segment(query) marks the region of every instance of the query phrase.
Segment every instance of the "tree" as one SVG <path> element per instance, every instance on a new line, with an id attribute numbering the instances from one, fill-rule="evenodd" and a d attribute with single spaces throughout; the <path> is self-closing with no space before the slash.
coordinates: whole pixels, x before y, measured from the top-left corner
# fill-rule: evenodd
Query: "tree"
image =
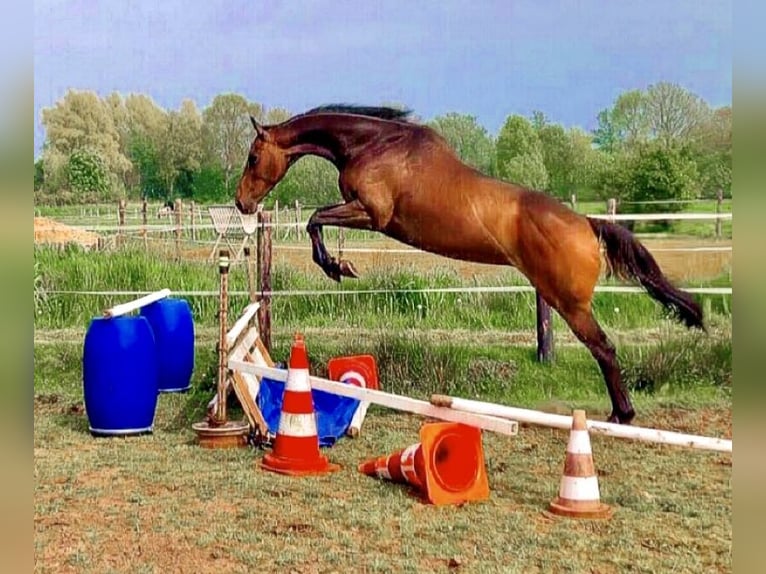
<path id="1" fill-rule="evenodd" d="M 428 124 L 443 136 L 461 160 L 485 174 L 494 176 L 496 169 L 495 148 L 492 140 L 485 129 L 478 124 L 474 116 L 452 113 L 435 118 Z"/>
<path id="2" fill-rule="evenodd" d="M 674 145 L 691 143 L 699 135 L 701 126 L 709 119 L 710 110 L 706 103 L 696 95 L 675 84 L 665 82 L 661 82 L 649 87 L 646 94 L 647 116 L 649 126 L 652 137 L 658 140 L 666 149 Z"/>
<path id="3" fill-rule="evenodd" d="M 628 196 L 631 200 L 637 202 L 693 199 L 699 195 L 699 182 L 696 164 L 688 148 L 674 147 L 665 147 L 664 143 L 658 142 L 647 145 L 636 154 L 626 181 Z M 677 203 L 669 203 L 663 206 L 663 211 L 673 212 L 682 210 L 682 205 Z M 637 212 L 656 210 L 656 205 L 636 205 Z"/>
<path id="4" fill-rule="evenodd" d="M 227 203 L 231 201 L 231 195 L 225 183 L 225 178 L 224 173 L 221 167 L 217 165 L 204 165 L 195 175 L 192 183 L 193 191 L 193 196 L 195 201 L 204 202 L 214 202 Z"/>
<path id="5" fill-rule="evenodd" d="M 559 197 L 565 197 L 573 191 L 576 168 L 574 154 L 574 141 L 563 127 L 557 124 L 548 124 L 542 113 L 537 112 L 537 117 L 532 121 L 539 138 L 543 161 L 548 177 L 547 189 Z"/>
<path id="6" fill-rule="evenodd" d="M 293 116 L 287 109 L 279 107 L 275 107 L 277 108 L 272 108 L 265 112 L 263 118 L 263 123 L 266 125 L 273 125 L 285 122 Z"/>
<path id="7" fill-rule="evenodd" d="M 149 137 L 141 133 L 136 133 L 131 138 L 129 151 L 134 167 L 134 171 L 137 181 L 137 188 L 142 198 L 161 199 L 169 197 L 169 193 L 160 173 L 160 158 L 154 143 Z"/>
<path id="8" fill-rule="evenodd" d="M 254 136 L 253 129 L 249 118 L 250 112 L 256 112 L 244 97 L 236 94 L 224 94 L 215 97 L 211 104 L 203 111 L 203 137 L 206 155 L 222 170 L 224 188 L 229 189 L 235 170 L 239 170 L 244 163 L 251 142 Z"/>
<path id="9" fill-rule="evenodd" d="M 90 150 L 101 158 L 108 173 L 115 178 L 121 178 L 131 167 L 130 161 L 120 150 L 120 137 L 109 105 L 101 100 L 94 92 L 70 90 L 54 107 L 42 109 L 42 122 L 46 130 L 46 144 L 44 155 L 46 173 L 53 175 L 55 170 L 61 169 L 68 164 L 68 157 L 77 150 L 86 149 Z"/>
<path id="10" fill-rule="evenodd" d="M 303 204 L 311 206 L 339 203 L 341 199 L 338 187 L 338 171 L 331 163 L 318 157 L 306 156 L 297 161 L 290 169 L 285 177 L 275 188 L 269 197 L 270 203 L 276 199 L 283 205 L 291 205 L 297 200 Z"/>
<path id="11" fill-rule="evenodd" d="M 105 163 L 98 153 L 87 149 L 78 149 L 69 156 L 68 173 L 69 189 L 75 196 L 76 200 L 83 202 L 103 200 L 109 198 L 110 186 L 109 175 L 106 168 Z"/>
<path id="12" fill-rule="evenodd" d="M 124 105 L 128 116 L 128 120 L 130 137 L 134 137 L 140 135 L 151 140 L 155 143 L 159 141 L 167 120 L 167 112 L 156 104 L 151 98 L 143 94 L 130 94 L 125 99 Z"/>
<path id="13" fill-rule="evenodd" d="M 544 190 L 548 188 L 549 178 L 542 156 L 539 152 L 531 152 L 513 157 L 501 166 L 501 171 L 505 179 L 511 182 L 537 190 Z"/>
<path id="14" fill-rule="evenodd" d="M 595 142 L 603 151 L 614 152 L 620 149 L 642 143 L 647 141 L 649 134 L 648 99 L 646 94 L 639 90 L 632 90 L 619 95 L 612 108 L 602 110 L 598 116 L 598 127 L 593 133 Z"/>
<path id="15" fill-rule="evenodd" d="M 518 115 L 508 116 L 501 130 L 497 140 L 496 147 L 497 158 L 498 164 L 502 164 L 517 156 L 536 152 L 541 153 L 542 151 L 538 135 L 530 122 L 525 117 Z"/>
<path id="16" fill-rule="evenodd" d="M 702 189 L 702 194 L 708 197 L 715 197 L 719 189 L 730 192 L 732 179 L 732 107 L 726 106 L 714 110 L 699 126 L 694 138 L 695 143 L 694 148 L 696 160 L 700 174 L 700 182 Z"/>
<path id="17" fill-rule="evenodd" d="M 44 167 L 42 159 L 38 159 L 34 161 L 34 190 L 36 191 L 40 190 L 43 186 L 45 176 L 44 171 Z"/>
<path id="18" fill-rule="evenodd" d="M 159 174 L 163 181 L 168 193 L 168 200 L 174 197 L 176 180 L 182 172 L 195 172 L 200 169 L 203 152 L 201 139 L 202 127 L 202 118 L 194 103 L 187 99 L 182 102 L 179 111 L 172 111 L 168 114 L 164 129 L 161 136 L 161 144 L 158 150 L 159 162 Z"/>
<path id="19" fill-rule="evenodd" d="M 496 145 L 497 163 L 497 170 L 500 177 L 512 182 L 540 190 L 547 189 L 549 178 L 544 161 L 542 147 L 539 137 L 530 121 L 520 115 L 514 115 L 508 117 L 500 132 Z"/>
<path id="20" fill-rule="evenodd" d="M 163 144 L 163 139 L 168 119 L 168 114 L 150 98 L 142 94 L 129 94 L 124 101 L 124 107 L 126 112 L 128 128 L 127 133 L 127 144 L 128 154 L 133 164 L 133 168 L 128 179 L 128 186 L 136 190 L 139 196 L 158 199 L 166 198 L 169 194 L 165 183 L 160 176 L 160 160 L 159 151 Z"/>

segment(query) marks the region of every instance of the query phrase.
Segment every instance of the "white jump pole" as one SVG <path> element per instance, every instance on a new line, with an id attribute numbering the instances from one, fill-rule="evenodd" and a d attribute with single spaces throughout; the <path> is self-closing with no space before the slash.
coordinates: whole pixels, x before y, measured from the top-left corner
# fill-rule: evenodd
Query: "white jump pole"
<path id="1" fill-rule="evenodd" d="M 587 420 L 587 427 L 590 432 L 614 437 L 700 449 L 727 452 L 732 452 L 732 440 L 700 436 L 662 430 L 590 420 Z M 530 424 L 567 430 L 572 428 L 572 416 L 545 413 L 537 411 L 442 395 L 433 395 L 431 399 L 432 404 L 460 411 L 512 419 L 516 421 Z"/>
<path id="2" fill-rule="evenodd" d="M 260 308 L 260 302 L 256 302 L 248 305 L 243 312 L 243 313 L 226 335 L 226 343 L 227 349 L 231 349 L 239 338 L 241 334 L 249 324 Z"/>
<path id="3" fill-rule="evenodd" d="M 165 298 L 171 295 L 171 289 L 162 289 L 126 303 L 116 305 L 103 311 L 103 316 L 106 318 L 113 318 L 125 315 L 140 308 Z"/>
<path id="4" fill-rule="evenodd" d="M 330 393 L 376 404 L 398 410 L 468 425 L 503 434 L 513 436 L 518 435 L 518 423 L 504 418 L 460 411 L 433 405 L 429 402 L 348 384 L 311 376 L 309 378 L 312 388 Z M 229 360 L 228 365 L 229 369 L 262 377 L 266 377 L 272 380 L 286 382 L 288 371 L 236 360 Z"/>

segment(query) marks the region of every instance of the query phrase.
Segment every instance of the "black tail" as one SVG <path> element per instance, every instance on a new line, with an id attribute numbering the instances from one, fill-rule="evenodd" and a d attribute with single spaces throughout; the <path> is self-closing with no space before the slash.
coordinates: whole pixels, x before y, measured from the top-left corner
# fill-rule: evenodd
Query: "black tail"
<path id="1" fill-rule="evenodd" d="M 697 327 L 704 330 L 702 311 L 698 303 L 687 293 L 673 286 L 664 275 L 650 252 L 625 228 L 605 220 L 587 218 L 595 234 L 605 246 L 607 260 L 610 266 L 611 273 L 625 280 L 638 280 L 651 296 L 674 313 L 678 320 L 683 322 L 687 327 Z"/>

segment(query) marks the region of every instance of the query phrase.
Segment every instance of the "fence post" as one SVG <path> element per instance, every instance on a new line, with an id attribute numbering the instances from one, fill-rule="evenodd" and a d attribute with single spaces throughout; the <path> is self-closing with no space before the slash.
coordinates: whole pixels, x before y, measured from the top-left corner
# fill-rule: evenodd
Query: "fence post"
<path id="1" fill-rule="evenodd" d="M 610 215 L 615 215 L 617 212 L 617 203 L 615 198 L 609 198 L 607 202 L 607 214 Z M 614 222 L 614 219 L 610 219 L 610 221 Z"/>
<path id="2" fill-rule="evenodd" d="M 141 212 L 142 226 L 142 230 L 141 234 L 143 239 L 144 245 L 145 250 L 148 250 L 148 246 L 147 231 L 146 227 L 147 225 L 147 210 L 148 212 L 147 200 L 144 198 L 142 201 Z"/>
<path id="3" fill-rule="evenodd" d="M 297 199 L 295 202 L 296 216 L 296 227 L 295 225 L 296 233 L 296 239 L 300 239 L 301 235 L 301 230 L 300 226 L 301 218 L 301 207 L 300 203 Z"/>
<path id="4" fill-rule="evenodd" d="M 576 194 L 572 193 L 571 196 L 570 201 L 572 210 L 576 211 L 577 207 L 577 205 Z"/>
<path id="5" fill-rule="evenodd" d="M 181 239 L 183 215 L 182 210 L 184 207 L 180 198 L 175 200 L 174 205 L 174 216 L 176 225 L 175 234 L 176 260 L 181 261 Z"/>
<path id="6" fill-rule="evenodd" d="M 338 260 L 340 261 L 342 258 L 345 241 L 345 237 L 344 228 L 338 226 Z"/>
<path id="7" fill-rule="evenodd" d="M 550 307 L 536 290 L 536 310 L 537 344 L 537 358 L 539 362 L 551 362 L 553 357 L 553 336 L 551 320 L 551 311 Z"/>
<path id="8" fill-rule="evenodd" d="M 118 242 L 117 240 L 118 247 L 121 247 L 123 243 L 123 236 L 125 223 L 126 199 L 120 199 L 118 205 L 118 223 L 119 227 L 118 236 Z"/>
<path id="9" fill-rule="evenodd" d="M 192 241 L 196 241 L 195 218 L 195 204 L 194 200 L 190 200 L 190 235 Z"/>
<path id="10" fill-rule="evenodd" d="M 274 221 L 273 223 L 276 230 L 276 235 L 278 239 L 279 229 L 279 203 L 278 199 L 275 199 L 274 207 L 273 211 L 274 215 Z"/>
<path id="11" fill-rule="evenodd" d="M 720 215 L 722 212 L 723 190 L 719 188 L 717 194 L 716 213 Z M 720 238 L 722 233 L 722 221 L 720 217 L 716 217 L 715 232 L 716 238 Z"/>
<path id="12" fill-rule="evenodd" d="M 250 304 L 256 302 L 256 289 L 255 272 L 252 255 L 251 248 L 247 246 L 243 248 L 247 273 L 247 278 L 249 297 Z"/>
<path id="13" fill-rule="evenodd" d="M 219 275 L 220 279 L 219 292 L 219 339 L 217 344 L 218 356 L 217 383 L 217 402 L 215 411 L 210 419 L 210 423 L 215 426 L 222 426 L 227 422 L 226 401 L 226 382 L 228 370 L 228 356 L 226 342 L 228 311 L 228 278 L 230 259 L 230 254 L 228 250 L 219 250 Z"/>
<path id="14" fill-rule="evenodd" d="M 272 353 L 271 340 L 271 288 L 272 235 L 271 218 L 268 212 L 260 211 L 258 215 L 259 224 L 257 238 L 258 277 L 260 288 L 260 307 L 258 311 L 258 317 L 259 333 L 262 341 L 268 352 Z"/>

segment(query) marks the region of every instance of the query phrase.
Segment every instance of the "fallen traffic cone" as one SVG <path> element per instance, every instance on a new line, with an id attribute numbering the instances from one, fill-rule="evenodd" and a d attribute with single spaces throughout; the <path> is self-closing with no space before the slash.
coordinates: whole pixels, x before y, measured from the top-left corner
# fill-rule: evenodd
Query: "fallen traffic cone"
<path id="1" fill-rule="evenodd" d="M 341 466 L 329 463 L 328 459 L 320 454 L 316 420 L 309 378 L 309 367 L 305 343 L 302 335 L 298 333 L 294 338 L 288 366 L 288 375 L 285 385 L 278 430 L 272 451 L 264 456 L 262 466 L 265 470 L 291 475 L 306 475 L 321 474 L 338 470 Z"/>
<path id="2" fill-rule="evenodd" d="M 426 423 L 420 428 L 420 442 L 390 455 L 368 460 L 358 467 L 361 473 L 402 483 L 407 483 L 419 490 L 425 500 L 435 505 L 456 504 L 489 498 L 489 490 L 480 429 L 459 423 Z"/>
<path id="3" fill-rule="evenodd" d="M 548 505 L 551 513 L 561 516 L 580 518 L 611 518 L 613 511 L 611 507 L 600 502 L 598 479 L 595 471 L 589 435 L 587 428 L 585 411 L 575 409 L 567 448 L 564 471 L 560 484 L 559 495 Z"/>
<path id="4" fill-rule="evenodd" d="M 377 369 L 374 357 L 370 355 L 358 355 L 356 356 L 338 357 L 331 359 L 328 363 L 328 373 L 331 380 L 343 382 L 364 388 L 379 390 L 379 383 Z M 358 436 L 370 403 L 366 401 L 360 401 L 347 430 L 347 434 L 354 438 Z"/>

